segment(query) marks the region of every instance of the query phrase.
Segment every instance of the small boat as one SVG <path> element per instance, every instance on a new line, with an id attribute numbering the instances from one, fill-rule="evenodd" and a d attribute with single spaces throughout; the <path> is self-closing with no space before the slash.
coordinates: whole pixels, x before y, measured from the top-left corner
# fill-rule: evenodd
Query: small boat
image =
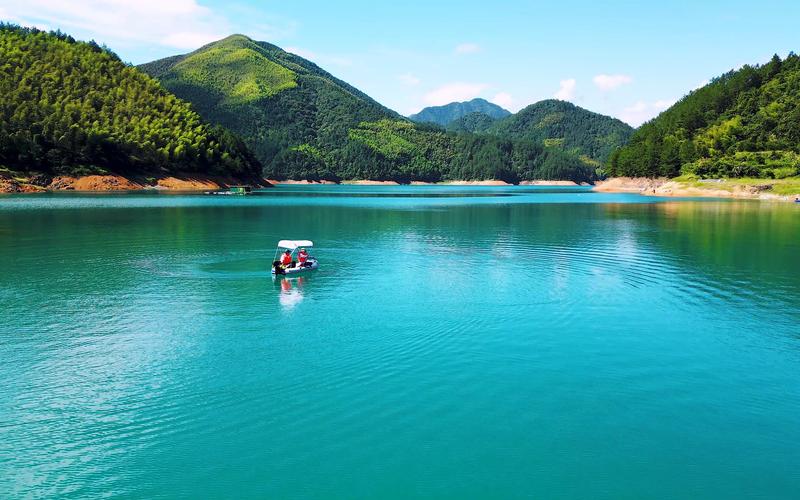
<path id="1" fill-rule="evenodd" d="M 305 262 L 301 264 L 295 260 L 295 255 L 298 249 L 313 248 L 313 242 L 309 240 L 281 240 L 278 243 L 272 265 L 271 272 L 274 275 L 288 275 L 300 273 L 316 269 L 320 266 L 315 257 L 309 256 Z M 282 265 L 279 259 L 280 254 L 288 250 L 292 258 L 292 263 L 287 266 Z"/>

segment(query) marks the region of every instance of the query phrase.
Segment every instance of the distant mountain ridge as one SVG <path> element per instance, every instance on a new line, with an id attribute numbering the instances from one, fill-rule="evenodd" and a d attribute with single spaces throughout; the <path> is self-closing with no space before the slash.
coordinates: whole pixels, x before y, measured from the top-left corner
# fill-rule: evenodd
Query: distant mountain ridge
<path id="1" fill-rule="evenodd" d="M 435 123 L 443 127 L 471 113 L 482 113 L 493 119 L 499 119 L 511 115 L 511 112 L 495 104 L 480 98 L 476 98 L 469 101 L 461 102 L 453 102 L 445 105 L 439 106 L 426 107 L 418 113 L 410 115 L 408 118 L 419 123 Z"/>

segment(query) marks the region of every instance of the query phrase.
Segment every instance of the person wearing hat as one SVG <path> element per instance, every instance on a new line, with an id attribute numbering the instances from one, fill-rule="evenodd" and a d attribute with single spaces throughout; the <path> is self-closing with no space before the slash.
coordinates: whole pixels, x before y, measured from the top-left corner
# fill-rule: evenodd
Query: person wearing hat
<path id="1" fill-rule="evenodd" d="M 299 266 L 303 266 L 307 260 L 308 258 L 308 254 L 305 248 L 300 248 L 298 255 L 298 262 Z"/>
<path id="2" fill-rule="evenodd" d="M 290 267 L 292 263 L 292 260 L 291 251 L 287 249 L 281 257 L 280 264 L 286 268 Z"/>

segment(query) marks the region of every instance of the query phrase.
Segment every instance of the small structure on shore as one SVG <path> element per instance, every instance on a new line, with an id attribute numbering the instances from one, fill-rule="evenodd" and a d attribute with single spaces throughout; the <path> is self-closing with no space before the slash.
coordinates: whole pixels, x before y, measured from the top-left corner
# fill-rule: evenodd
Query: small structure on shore
<path id="1" fill-rule="evenodd" d="M 223 191 L 207 191 L 203 194 L 214 195 L 245 195 L 252 194 L 252 187 L 248 185 L 230 185 L 227 190 Z"/>

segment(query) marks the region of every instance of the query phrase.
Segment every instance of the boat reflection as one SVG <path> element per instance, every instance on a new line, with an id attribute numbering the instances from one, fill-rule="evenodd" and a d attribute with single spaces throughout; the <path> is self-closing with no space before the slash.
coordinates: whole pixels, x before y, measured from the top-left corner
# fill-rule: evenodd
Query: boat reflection
<path id="1" fill-rule="evenodd" d="M 296 307 L 299 303 L 303 301 L 304 297 L 303 287 L 306 279 L 305 277 L 290 278 L 284 277 L 274 277 L 274 281 L 279 284 L 280 288 L 279 297 L 279 302 L 284 310 L 291 310 Z"/>

